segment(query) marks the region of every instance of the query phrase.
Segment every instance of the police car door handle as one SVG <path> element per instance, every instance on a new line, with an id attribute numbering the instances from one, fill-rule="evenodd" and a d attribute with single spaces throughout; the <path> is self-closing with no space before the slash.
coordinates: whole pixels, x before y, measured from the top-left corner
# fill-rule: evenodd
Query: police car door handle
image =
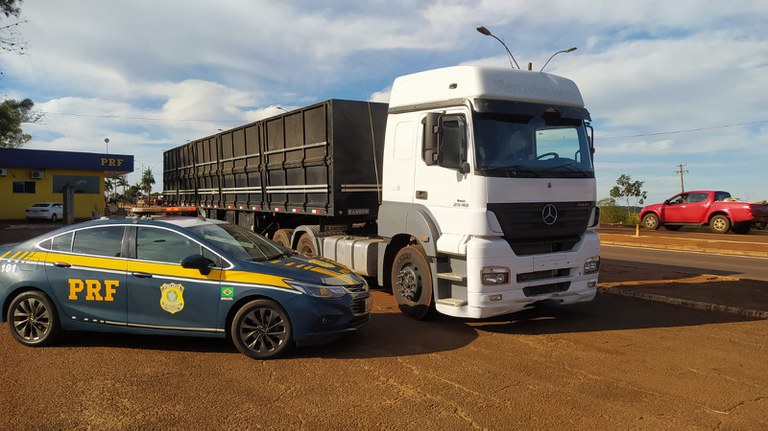
<path id="1" fill-rule="evenodd" d="M 139 278 L 152 278 L 152 274 L 141 272 L 132 272 L 132 275 Z"/>
<path id="2" fill-rule="evenodd" d="M 71 267 L 71 264 L 64 262 L 54 262 L 53 265 L 57 267 L 63 268 L 67 268 Z"/>

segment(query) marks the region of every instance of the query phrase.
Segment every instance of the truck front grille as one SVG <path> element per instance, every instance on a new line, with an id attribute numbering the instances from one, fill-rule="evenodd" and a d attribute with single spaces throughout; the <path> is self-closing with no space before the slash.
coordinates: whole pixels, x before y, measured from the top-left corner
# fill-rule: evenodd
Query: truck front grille
<path id="1" fill-rule="evenodd" d="M 595 202 L 544 202 L 542 203 L 488 203 L 487 209 L 493 212 L 500 224 L 505 238 L 512 248 L 516 255 L 520 256 L 549 253 L 572 250 L 588 226 L 590 216 L 595 205 Z"/>

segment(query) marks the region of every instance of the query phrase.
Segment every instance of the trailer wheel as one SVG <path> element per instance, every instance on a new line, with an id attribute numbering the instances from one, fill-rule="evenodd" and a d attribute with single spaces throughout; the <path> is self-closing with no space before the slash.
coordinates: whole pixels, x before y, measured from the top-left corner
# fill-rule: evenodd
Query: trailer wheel
<path id="1" fill-rule="evenodd" d="M 297 248 L 296 252 L 314 257 L 318 256 L 318 252 L 316 242 L 314 241 L 309 233 L 303 233 L 298 242 Z"/>
<path id="2" fill-rule="evenodd" d="M 710 227 L 713 232 L 723 234 L 727 233 L 731 227 L 731 223 L 728 217 L 720 214 L 714 216 L 710 221 Z"/>
<path id="3" fill-rule="evenodd" d="M 422 320 L 433 314 L 434 308 L 432 288 L 433 284 L 431 271 L 428 259 L 422 247 L 418 246 L 408 246 L 401 249 L 395 257 L 391 271 L 392 289 L 401 311 L 405 314 L 418 320 Z"/>
<path id="4" fill-rule="evenodd" d="M 273 241 L 289 249 L 292 249 L 291 242 L 291 238 L 293 233 L 293 229 L 279 229 L 273 234 L 272 241 Z"/>

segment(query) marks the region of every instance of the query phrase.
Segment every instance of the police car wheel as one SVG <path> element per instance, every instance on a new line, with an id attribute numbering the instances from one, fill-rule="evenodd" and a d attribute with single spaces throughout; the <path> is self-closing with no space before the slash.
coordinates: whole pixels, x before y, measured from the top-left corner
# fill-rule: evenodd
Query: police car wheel
<path id="1" fill-rule="evenodd" d="M 400 250 L 395 257 L 391 273 L 392 289 L 401 311 L 405 314 L 418 320 L 426 319 L 434 313 L 434 307 L 432 291 L 432 276 L 428 258 L 421 246 L 407 246 Z"/>
<path id="2" fill-rule="evenodd" d="M 270 300 L 261 299 L 249 302 L 239 309 L 233 319 L 230 330 L 230 335 L 237 349 L 245 355 L 255 359 L 266 359 L 276 357 L 285 353 L 290 349 L 292 342 L 292 329 L 287 313 L 277 304 Z"/>
<path id="3" fill-rule="evenodd" d="M 17 295 L 11 303 L 7 313 L 7 318 L 11 334 L 19 343 L 29 346 L 36 347 L 49 345 L 56 339 L 60 331 L 60 325 L 55 308 L 46 295 L 37 291 L 28 291 Z"/>

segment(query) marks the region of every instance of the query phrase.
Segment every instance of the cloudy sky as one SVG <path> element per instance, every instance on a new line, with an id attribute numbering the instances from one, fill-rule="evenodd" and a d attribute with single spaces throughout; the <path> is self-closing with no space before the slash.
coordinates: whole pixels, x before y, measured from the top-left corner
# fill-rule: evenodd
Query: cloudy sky
<path id="1" fill-rule="evenodd" d="M 553 52 L 576 45 L 577 51 L 555 57 L 546 70 L 570 78 L 579 85 L 596 127 L 598 198 L 605 198 L 621 173 L 642 181 L 651 201 L 657 202 L 681 190 L 677 164 L 684 164 L 686 189 L 722 189 L 748 201 L 768 198 L 768 2 L 760 0 L 726 3 L 709 0 L 576 1 L 484 0 L 290 1 L 222 0 L 215 1 L 145 0 L 119 1 L 89 0 L 44 2 L 28 0 L 22 4 L 21 24 L 2 31 L 4 36 L 24 41 L 24 54 L 0 54 L 0 90 L 6 98 L 31 98 L 45 118 L 23 128 L 34 137 L 25 148 L 104 152 L 109 137 L 109 153 L 134 154 L 138 169 L 151 167 L 161 187 L 162 150 L 279 112 L 277 107 L 292 108 L 332 98 L 386 100 L 392 80 L 402 74 L 458 64 L 509 65 L 500 43 L 475 31 L 482 24 L 505 40 L 519 64 L 540 68 Z M 139 180 L 138 172 L 128 177 L 131 184 Z"/>

